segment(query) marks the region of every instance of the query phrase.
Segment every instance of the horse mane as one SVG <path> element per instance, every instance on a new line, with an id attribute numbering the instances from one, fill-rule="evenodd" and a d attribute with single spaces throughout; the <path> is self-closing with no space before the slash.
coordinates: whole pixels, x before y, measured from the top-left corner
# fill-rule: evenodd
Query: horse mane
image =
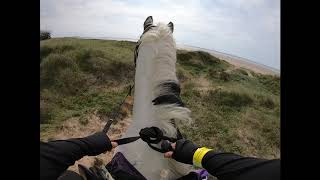
<path id="1" fill-rule="evenodd" d="M 176 44 L 172 34 L 172 30 L 167 24 L 159 23 L 156 26 L 151 24 L 154 22 L 148 22 L 148 26 L 144 26 L 144 31 L 137 44 L 134 53 L 134 59 L 136 68 L 133 116 L 133 122 L 126 132 L 125 137 L 129 137 L 137 134 L 142 127 L 155 126 L 161 129 L 166 136 L 175 138 L 177 135 L 177 127 L 191 123 L 191 111 L 185 107 L 180 97 L 180 84 L 176 74 Z M 159 179 L 155 170 L 159 170 L 160 177 L 166 179 L 170 177 L 175 179 L 190 172 L 191 166 L 176 161 L 171 159 L 158 158 L 153 160 L 152 158 L 162 155 L 150 148 L 143 141 L 139 140 L 136 142 L 117 147 L 116 152 L 123 152 L 128 160 L 145 176 L 150 179 Z M 150 167 L 152 163 L 152 169 Z"/>
<path id="2" fill-rule="evenodd" d="M 177 136 L 177 132 L 176 128 L 183 124 L 183 125 L 187 125 L 191 123 L 191 111 L 184 106 L 180 98 L 180 84 L 178 79 L 177 79 L 175 66 L 176 62 L 176 44 L 171 31 L 167 24 L 159 23 L 147 32 L 142 35 L 140 41 L 140 48 L 148 44 L 152 47 L 155 53 L 153 57 L 155 58 L 149 60 L 153 62 L 153 74 L 151 79 L 152 83 L 152 96 L 153 100 L 160 97 L 162 99 L 161 103 L 155 104 L 155 102 L 153 108 L 154 112 L 154 118 L 163 131 L 167 136 L 175 137 Z"/>

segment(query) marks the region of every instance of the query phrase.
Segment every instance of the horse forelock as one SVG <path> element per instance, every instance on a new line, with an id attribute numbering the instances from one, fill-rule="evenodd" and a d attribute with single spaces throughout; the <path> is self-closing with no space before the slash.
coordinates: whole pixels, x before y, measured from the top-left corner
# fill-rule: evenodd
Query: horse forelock
<path id="1" fill-rule="evenodd" d="M 161 22 L 156 25 L 149 26 L 148 29 L 145 30 L 141 36 L 139 41 L 142 43 L 146 42 L 155 41 L 162 39 L 166 39 L 171 40 L 173 44 L 175 44 L 174 37 L 173 39 L 172 33 L 169 26 Z"/>
<path id="2" fill-rule="evenodd" d="M 159 23 L 156 25 L 150 25 L 145 29 L 137 43 L 134 52 L 134 62 L 136 65 L 136 59 L 137 61 L 139 51 L 141 47 L 143 47 L 144 44 L 159 42 L 159 40 L 162 40 L 168 48 L 162 49 L 164 51 L 168 51 L 168 49 L 176 49 L 176 44 L 169 26 L 163 23 Z"/>

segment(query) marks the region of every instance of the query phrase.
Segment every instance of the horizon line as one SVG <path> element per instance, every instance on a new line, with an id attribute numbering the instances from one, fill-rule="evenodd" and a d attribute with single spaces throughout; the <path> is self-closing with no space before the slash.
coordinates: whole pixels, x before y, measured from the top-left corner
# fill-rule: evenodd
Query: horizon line
<path id="1" fill-rule="evenodd" d="M 258 65 L 269 69 L 277 73 L 280 73 L 281 67 L 279 69 L 274 67 L 272 67 L 268 65 L 263 64 L 259 62 L 254 61 L 247 58 L 241 57 L 240 56 L 215 50 L 215 49 L 202 48 L 197 46 L 184 44 L 182 43 L 177 42 L 177 45 L 188 46 L 192 48 L 196 48 L 208 51 L 211 51 L 222 54 L 223 55 L 231 56 L 232 57 L 239 58 L 244 61 Z M 103 39 L 112 40 L 122 40 L 129 41 L 133 42 L 138 41 L 138 38 L 131 38 L 113 37 L 95 37 L 77 36 L 54 36 L 52 37 L 65 38 L 74 38 L 91 39 L 100 39 L 105 40 Z"/>

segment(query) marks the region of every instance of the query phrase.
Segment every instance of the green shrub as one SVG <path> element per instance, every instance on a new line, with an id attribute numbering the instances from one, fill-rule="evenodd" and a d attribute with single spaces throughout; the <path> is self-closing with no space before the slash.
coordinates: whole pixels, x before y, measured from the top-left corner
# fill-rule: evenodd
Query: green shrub
<path id="1" fill-rule="evenodd" d="M 252 104 L 253 100 L 249 95 L 241 93 L 235 92 L 230 91 L 232 92 L 217 90 L 215 91 L 210 91 L 207 98 L 204 98 L 218 105 L 223 106 L 227 106 L 238 109 L 244 106 L 248 106 L 248 105 Z"/>
<path id="2" fill-rule="evenodd" d="M 242 74 L 243 75 L 248 76 L 248 72 L 246 70 L 238 68 L 238 70 L 237 68 L 234 72 L 238 74 Z"/>
<path id="3" fill-rule="evenodd" d="M 191 72 L 190 73 L 197 76 L 203 74 L 212 73 L 208 76 L 212 76 L 212 78 L 216 78 L 215 73 L 225 71 L 230 65 L 230 64 L 215 57 L 206 52 L 200 51 L 186 51 L 178 50 L 177 53 L 177 60 L 178 64 L 182 66 L 182 67 L 187 70 Z"/>
<path id="4" fill-rule="evenodd" d="M 183 63 L 188 61 L 193 57 L 188 53 L 177 53 L 177 61 L 179 61 Z"/>
<path id="5" fill-rule="evenodd" d="M 60 81 L 57 77 L 63 69 L 77 69 L 77 64 L 71 59 L 61 54 L 57 54 L 53 53 L 54 54 L 49 54 L 43 61 L 40 65 L 40 85 L 41 89 L 47 87 L 49 87 Z"/>
<path id="6" fill-rule="evenodd" d="M 86 125 L 90 122 L 89 121 L 88 117 L 84 116 L 82 116 L 79 118 L 79 122 L 80 124 L 85 126 Z"/>
<path id="7" fill-rule="evenodd" d="M 44 124 L 48 123 L 53 116 L 52 113 L 52 107 L 50 107 L 50 105 L 44 101 L 40 101 L 40 124 Z"/>
<path id="8" fill-rule="evenodd" d="M 217 58 L 213 56 L 206 52 L 201 51 L 197 51 L 181 52 L 178 51 L 177 56 L 177 60 L 182 64 L 189 65 L 193 65 L 197 64 L 203 66 L 209 66 L 220 62 L 221 61 Z M 193 59 L 194 59 L 194 61 L 190 61 Z"/>
<path id="9" fill-rule="evenodd" d="M 177 77 L 180 82 L 184 82 L 188 79 L 183 70 L 179 68 L 178 67 L 177 71 L 176 75 L 177 73 Z"/>
<path id="10" fill-rule="evenodd" d="M 134 74 L 135 68 L 133 64 L 130 64 L 119 61 L 112 61 L 109 68 L 108 74 L 112 76 L 117 79 L 130 79 L 134 77 Z"/>
<path id="11" fill-rule="evenodd" d="M 229 73 L 224 71 L 222 70 L 224 69 L 210 69 L 208 72 L 208 76 L 210 79 L 214 79 L 221 80 L 225 82 L 230 81 L 231 77 Z"/>
<path id="12" fill-rule="evenodd" d="M 87 49 L 81 49 L 83 48 L 79 49 L 71 52 L 73 53 L 69 55 L 75 58 L 74 59 L 78 62 L 77 63 L 82 71 L 88 72 L 93 71 L 92 68 L 92 64 L 89 60 L 91 57 L 91 51 Z"/>
<path id="13" fill-rule="evenodd" d="M 103 82 L 112 81 L 119 84 L 120 83 L 128 83 L 128 82 L 133 80 L 134 76 L 134 71 L 135 69 L 133 64 L 130 64 L 119 61 L 105 61 L 104 59 L 96 58 L 92 58 L 88 60 L 90 64 L 91 62 L 92 67 L 91 71 L 99 80 Z"/>
<path id="14" fill-rule="evenodd" d="M 257 77 L 259 82 L 263 85 L 266 89 L 274 94 L 279 95 L 280 93 L 280 77 L 268 75 L 258 75 Z"/>
<path id="15" fill-rule="evenodd" d="M 275 107 L 275 103 L 274 102 L 271 98 L 272 97 L 268 97 L 262 96 L 263 97 L 259 97 L 259 105 L 267 108 L 272 109 Z"/>
<path id="16" fill-rule="evenodd" d="M 48 31 L 41 31 L 40 29 L 40 40 L 52 39 L 51 38 L 51 33 Z"/>
<path id="17" fill-rule="evenodd" d="M 204 65 L 212 65 L 218 63 L 220 63 L 220 59 L 217 58 L 213 56 L 206 52 L 202 51 L 196 51 L 195 53 L 197 54 L 194 56 L 198 56 L 201 61 L 202 61 Z"/>
<path id="18" fill-rule="evenodd" d="M 230 80 L 235 81 L 250 81 L 250 77 L 249 77 L 247 72 L 244 70 L 240 69 L 236 69 L 232 71 L 231 70 L 230 76 Z"/>
<path id="19" fill-rule="evenodd" d="M 217 69 L 219 70 L 215 69 L 211 68 L 213 69 L 209 69 L 208 73 L 208 77 L 212 79 L 220 79 L 220 76 L 221 70 Z"/>
<path id="20" fill-rule="evenodd" d="M 41 46 L 40 49 L 40 64 L 42 62 L 43 58 L 44 58 L 49 55 L 52 51 L 52 48 L 51 48 L 47 46 Z"/>
<path id="21" fill-rule="evenodd" d="M 224 81 L 225 81 L 225 82 L 230 80 L 230 74 L 224 71 L 222 73 L 221 71 L 219 78 Z"/>
<path id="22" fill-rule="evenodd" d="M 96 80 L 93 76 L 82 71 L 79 67 L 76 61 L 68 56 L 61 54 L 56 54 L 54 53 L 47 56 L 40 65 L 40 90 L 46 88 L 51 88 L 58 92 L 59 92 L 65 95 L 73 95 L 78 94 L 88 89 Z"/>
<path id="23" fill-rule="evenodd" d="M 61 94 L 70 95 L 75 95 L 80 93 L 88 89 L 93 82 L 91 81 L 90 80 L 90 76 L 82 73 L 81 71 L 67 68 L 60 71 L 60 72 L 56 77 L 54 87 L 57 91 L 63 93 Z"/>
<path id="24" fill-rule="evenodd" d="M 135 47 L 136 43 L 135 42 L 127 41 L 114 41 L 114 46 L 117 47 L 122 48 L 133 49 Z"/>
<path id="25" fill-rule="evenodd" d="M 66 44 L 61 44 L 63 45 L 58 45 L 53 48 L 53 52 L 56 53 L 62 53 L 77 49 L 76 45 Z"/>

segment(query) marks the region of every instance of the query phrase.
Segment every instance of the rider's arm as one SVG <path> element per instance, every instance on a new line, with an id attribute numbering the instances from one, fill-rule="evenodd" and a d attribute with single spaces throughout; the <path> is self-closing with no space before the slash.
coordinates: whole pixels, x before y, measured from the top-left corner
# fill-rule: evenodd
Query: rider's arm
<path id="1" fill-rule="evenodd" d="M 93 156 L 98 155 L 112 149 L 112 145 L 107 135 L 103 132 L 99 132 L 87 137 L 81 138 L 75 138 L 66 140 L 62 140 L 52 141 L 46 143 L 44 142 L 40 142 L 40 179 L 57 179 L 69 166 L 74 164 L 78 160 L 85 156 Z"/>
<path id="2" fill-rule="evenodd" d="M 205 148 L 200 148 L 194 144 L 190 141 L 182 139 L 183 140 L 178 140 L 173 148 L 174 148 L 174 152 L 168 152 L 164 155 L 167 157 L 171 157 L 178 161 L 183 163 L 192 164 L 196 166 L 205 168 L 211 175 L 216 176 L 220 180 L 240 180 L 247 179 L 245 180 L 266 179 L 280 179 L 280 160 L 268 160 L 248 157 L 244 157 L 236 154 L 230 153 L 218 153 L 212 150 Z"/>
<path id="3" fill-rule="evenodd" d="M 273 180 L 280 179 L 280 159 L 272 160 L 268 160 L 248 157 L 244 157 L 236 154 L 230 153 L 216 153 L 213 151 L 209 151 L 204 156 L 201 163 L 203 168 L 204 168 L 211 174 L 216 177 L 220 180 L 251 180 L 257 179 L 261 180 L 266 179 Z"/>

